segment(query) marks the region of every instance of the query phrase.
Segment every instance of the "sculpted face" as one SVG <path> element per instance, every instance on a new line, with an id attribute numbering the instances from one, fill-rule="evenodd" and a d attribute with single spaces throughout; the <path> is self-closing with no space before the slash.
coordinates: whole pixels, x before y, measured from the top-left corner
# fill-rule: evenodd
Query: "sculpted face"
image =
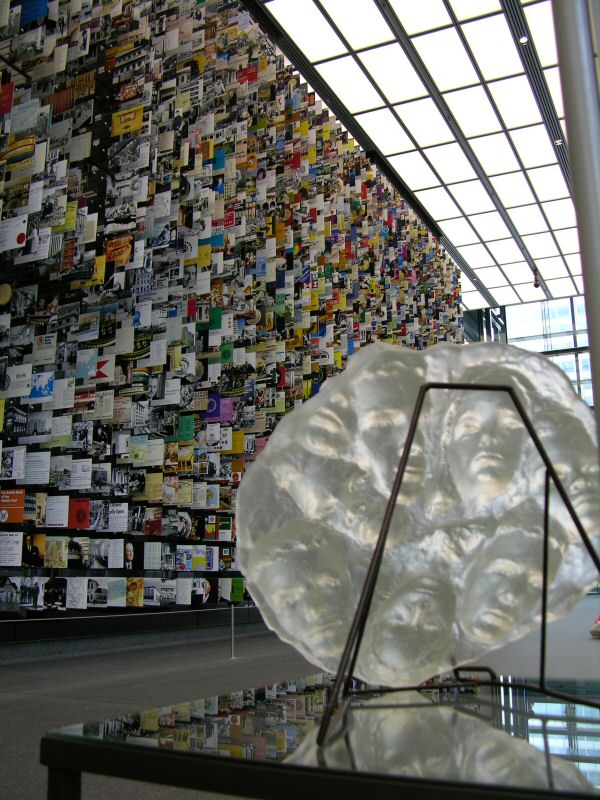
<path id="1" fill-rule="evenodd" d="M 320 393 L 282 419 L 266 447 L 244 477 L 237 496 L 238 561 L 265 620 L 279 635 L 324 669 L 334 669 L 339 661 L 377 538 L 419 391 L 423 383 L 451 382 L 513 386 L 562 477 L 596 547 L 600 541 L 600 485 L 594 421 L 588 407 L 576 397 L 567 377 L 544 357 L 502 344 L 438 345 L 419 352 L 378 342 L 358 350 L 343 373 L 326 382 Z M 541 595 L 541 526 L 543 519 L 543 470 L 541 461 L 509 396 L 505 392 L 435 390 L 427 395 L 396 508 L 357 666 L 357 675 L 368 681 L 389 685 L 418 683 L 450 667 L 480 659 L 485 653 L 538 627 Z M 593 563 L 553 494 L 550 511 L 553 542 L 549 614 L 554 618 L 567 612 L 598 578 Z"/>

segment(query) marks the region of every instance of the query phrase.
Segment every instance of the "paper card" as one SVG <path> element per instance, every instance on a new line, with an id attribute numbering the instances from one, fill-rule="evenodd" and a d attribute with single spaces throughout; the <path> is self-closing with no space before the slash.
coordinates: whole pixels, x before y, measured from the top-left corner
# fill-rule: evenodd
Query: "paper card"
<path id="1" fill-rule="evenodd" d="M 27 237 L 28 215 L 26 214 L 2 220 L 0 223 L 0 252 L 3 252 L 23 247 L 26 243 Z"/>
<path id="2" fill-rule="evenodd" d="M 89 529 L 90 519 L 90 498 L 70 498 L 69 503 L 69 518 L 68 527 L 71 529 Z"/>
<path id="3" fill-rule="evenodd" d="M 18 446 L 16 447 L 4 447 L 2 450 L 0 472 L 0 480 L 22 480 L 25 476 L 25 468 L 26 446 Z"/>
<path id="4" fill-rule="evenodd" d="M 0 490 L 0 523 L 21 523 L 24 519 L 25 490 L 21 489 L 15 490 Z"/>
<path id="5" fill-rule="evenodd" d="M 112 532 L 125 532 L 128 528 L 128 503 L 109 503 L 108 516 L 108 530 Z"/>
<path id="6" fill-rule="evenodd" d="M 23 532 L 0 532 L 0 567 L 20 567 L 22 563 Z"/>
<path id="7" fill-rule="evenodd" d="M 49 568 L 68 569 L 68 537 L 62 537 L 46 536 L 45 551 L 45 567 Z"/>
<path id="8" fill-rule="evenodd" d="M 48 496 L 46 503 L 46 527 L 67 528 L 69 519 L 69 497 L 63 495 L 59 496 Z"/>
<path id="9" fill-rule="evenodd" d="M 87 603 L 88 578 L 80 576 L 71 576 L 67 578 L 67 584 L 66 607 L 73 609 L 87 609 Z"/>
<path id="10" fill-rule="evenodd" d="M 27 452 L 25 460 L 25 474 L 22 482 L 27 486 L 32 485 L 48 485 L 50 478 L 50 473 L 51 455 L 48 450 L 43 452 Z"/>
<path id="11" fill-rule="evenodd" d="M 7 367 L 4 385 L 5 387 L 4 391 L 0 392 L 0 396 L 5 398 L 24 397 L 29 397 L 32 386 L 32 364 L 21 364 Z"/>

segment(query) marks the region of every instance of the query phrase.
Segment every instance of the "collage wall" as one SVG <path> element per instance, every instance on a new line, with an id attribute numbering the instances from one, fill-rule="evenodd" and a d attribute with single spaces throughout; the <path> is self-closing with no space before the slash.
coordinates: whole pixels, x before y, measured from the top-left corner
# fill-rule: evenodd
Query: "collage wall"
<path id="1" fill-rule="evenodd" d="M 15 69 L 3 70 L 0 91 L 0 409 L 2 448 L 0 476 L 0 610 L 33 613 L 170 606 L 195 607 L 242 599 L 245 590 L 235 560 L 235 496 L 245 470 L 265 446 L 280 417 L 318 392 L 322 382 L 342 370 L 354 351 L 376 339 L 418 349 L 440 341 L 462 341 L 459 272 L 417 218 L 238 4 L 173 0 L 0 0 L 0 38 Z"/>

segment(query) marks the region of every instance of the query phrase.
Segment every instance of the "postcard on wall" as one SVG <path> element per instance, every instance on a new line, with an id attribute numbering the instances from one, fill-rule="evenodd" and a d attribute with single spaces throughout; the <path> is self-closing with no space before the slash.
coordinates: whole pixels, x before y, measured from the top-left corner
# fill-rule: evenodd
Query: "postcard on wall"
<path id="1" fill-rule="evenodd" d="M 9 490 L 0 490 L 0 523 L 20 523 L 24 521 L 25 490 L 21 489 L 11 489 Z"/>
<path id="2" fill-rule="evenodd" d="M 0 473 L 0 480 L 22 480 L 25 476 L 25 468 L 26 446 L 18 446 L 16 447 L 4 447 L 1 452 Z"/>
<path id="3" fill-rule="evenodd" d="M 68 568 L 68 537 L 62 537 L 46 536 L 45 551 L 45 567 L 50 568 L 64 569 Z"/>
<path id="4" fill-rule="evenodd" d="M 50 527 L 67 528 L 69 520 L 69 497 L 61 495 L 59 496 L 48 496 L 46 503 L 46 525 Z"/>
<path id="5" fill-rule="evenodd" d="M 7 398 L 22 397 L 29 397 L 32 386 L 32 364 L 22 364 L 22 365 L 7 366 L 4 384 L 4 389 L 0 392 L 0 396 Z"/>
<path id="6" fill-rule="evenodd" d="M 27 485 L 48 485 L 50 478 L 51 455 L 49 451 L 34 452 L 28 451 L 26 455 L 25 464 L 25 474 L 23 482 Z"/>
<path id="7" fill-rule="evenodd" d="M 67 578 L 67 586 L 66 607 L 73 609 L 87 609 L 87 600 L 88 578 L 81 576 L 71 576 Z"/>
<path id="8" fill-rule="evenodd" d="M 107 580 L 107 588 L 108 594 L 107 603 L 109 607 L 126 607 L 126 599 L 127 579 L 124 577 L 109 577 Z"/>
<path id="9" fill-rule="evenodd" d="M 0 567 L 20 567 L 22 562 L 23 536 L 23 532 L 0 532 Z"/>

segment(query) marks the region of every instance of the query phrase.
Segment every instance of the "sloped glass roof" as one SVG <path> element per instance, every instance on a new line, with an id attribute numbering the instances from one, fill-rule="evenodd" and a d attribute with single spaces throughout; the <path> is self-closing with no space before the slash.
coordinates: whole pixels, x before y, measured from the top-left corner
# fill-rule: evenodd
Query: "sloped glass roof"
<path id="1" fill-rule="evenodd" d="M 276 0 L 242 0 L 275 39 L 276 43 L 362 146 L 376 160 L 462 268 L 463 302 L 467 309 L 578 295 L 583 291 L 579 247 L 572 196 L 551 4 L 548 0 Z"/>

